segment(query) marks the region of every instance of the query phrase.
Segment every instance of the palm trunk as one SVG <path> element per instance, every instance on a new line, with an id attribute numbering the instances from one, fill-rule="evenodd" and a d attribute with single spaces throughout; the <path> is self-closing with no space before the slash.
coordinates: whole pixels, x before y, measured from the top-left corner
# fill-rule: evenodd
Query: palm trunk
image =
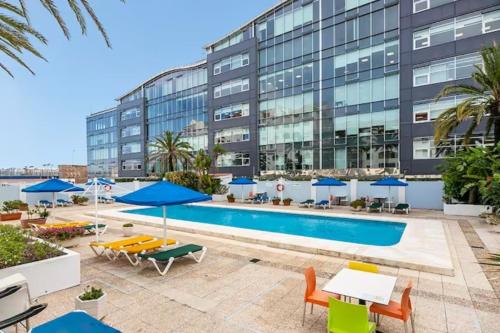
<path id="1" fill-rule="evenodd" d="M 494 123 L 494 141 L 495 145 L 499 143 L 500 141 L 500 104 L 498 107 L 498 111 L 496 115 L 492 115 L 494 118 L 495 116 Z"/>

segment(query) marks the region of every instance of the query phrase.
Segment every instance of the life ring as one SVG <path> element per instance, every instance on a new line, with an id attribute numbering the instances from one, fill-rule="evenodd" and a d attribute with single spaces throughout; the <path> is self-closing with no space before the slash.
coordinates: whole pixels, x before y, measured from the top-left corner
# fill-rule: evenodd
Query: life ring
<path id="1" fill-rule="evenodd" d="M 285 187 L 283 184 L 278 184 L 276 185 L 276 189 L 279 193 L 280 192 L 284 191 Z"/>
<path id="2" fill-rule="evenodd" d="M 112 188 L 111 185 L 105 185 L 104 188 L 104 190 L 108 192 L 111 191 Z"/>

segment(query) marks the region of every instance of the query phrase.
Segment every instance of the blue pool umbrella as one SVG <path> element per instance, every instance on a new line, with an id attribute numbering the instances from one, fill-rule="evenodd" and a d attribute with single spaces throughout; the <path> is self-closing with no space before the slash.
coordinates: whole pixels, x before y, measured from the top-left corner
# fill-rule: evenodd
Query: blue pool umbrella
<path id="1" fill-rule="evenodd" d="M 391 187 L 404 187 L 409 185 L 407 184 L 409 183 L 403 182 L 393 177 L 386 177 L 382 179 L 370 184 L 372 186 L 381 186 L 388 187 L 389 189 L 389 209 L 390 211 L 391 197 Z"/>
<path id="2" fill-rule="evenodd" d="M 257 184 L 257 183 L 250 179 L 243 177 L 239 177 L 241 178 L 237 178 L 228 183 L 228 184 L 233 185 L 240 185 L 241 187 L 241 198 L 242 202 L 244 200 L 243 196 L 243 186 L 248 185 L 253 185 Z"/>
<path id="3" fill-rule="evenodd" d="M 168 206 L 207 201 L 212 200 L 211 196 L 165 181 L 161 181 L 120 197 L 116 197 L 116 201 L 118 202 L 136 205 L 163 207 L 163 238 L 166 245 L 167 240 L 166 206 Z"/>
<path id="4" fill-rule="evenodd" d="M 316 183 L 312 184 L 312 186 L 321 186 L 328 187 L 329 195 L 329 199 L 330 201 L 331 191 L 331 187 L 346 186 L 346 183 L 345 183 L 334 178 L 328 178 L 323 178 L 319 179 Z"/>
<path id="5" fill-rule="evenodd" d="M 85 185 L 89 186 L 94 185 L 104 186 L 107 185 L 114 185 L 115 183 L 115 182 L 109 179 L 103 178 L 93 178 L 93 179 L 88 181 Z"/>
<path id="6" fill-rule="evenodd" d="M 84 191 L 84 188 L 78 187 L 71 183 L 63 181 L 59 179 L 50 179 L 40 183 L 22 189 L 22 192 L 31 193 L 52 193 L 52 203 L 55 208 L 55 193 L 62 192 L 77 192 Z"/>

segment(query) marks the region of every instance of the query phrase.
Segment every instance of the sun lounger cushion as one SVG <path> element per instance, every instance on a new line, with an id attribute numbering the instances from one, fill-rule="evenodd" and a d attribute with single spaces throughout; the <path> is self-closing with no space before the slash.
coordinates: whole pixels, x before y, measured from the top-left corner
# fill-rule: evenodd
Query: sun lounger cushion
<path id="1" fill-rule="evenodd" d="M 194 253 L 203 250 L 203 247 L 198 245 L 192 244 L 181 246 L 176 248 L 159 252 L 138 255 L 144 259 L 152 258 L 158 261 L 167 261 L 171 258 L 176 258 L 184 256 L 190 253 Z"/>
<path id="2" fill-rule="evenodd" d="M 110 242 L 92 242 L 91 241 L 90 246 L 99 247 L 111 248 L 112 247 L 118 247 L 136 244 L 138 243 L 150 241 L 154 239 L 154 237 L 147 235 L 140 235 L 138 236 L 132 237 L 121 240 Z"/>
<path id="3" fill-rule="evenodd" d="M 95 229 L 95 224 L 89 224 L 81 227 L 85 229 L 86 230 L 91 230 Z M 98 228 L 100 228 L 98 229 L 106 227 L 106 224 L 98 224 Z"/>
<path id="4" fill-rule="evenodd" d="M 116 250 L 120 250 L 121 252 L 125 252 L 129 254 L 137 254 L 141 253 L 145 251 L 150 251 L 159 248 L 165 244 L 165 243 L 163 239 L 158 239 L 147 242 L 146 242 L 139 244 L 127 246 L 123 246 L 118 248 L 116 247 L 112 247 L 112 249 Z M 176 240 L 168 239 L 166 243 L 168 244 L 166 245 L 171 245 L 176 244 Z"/>

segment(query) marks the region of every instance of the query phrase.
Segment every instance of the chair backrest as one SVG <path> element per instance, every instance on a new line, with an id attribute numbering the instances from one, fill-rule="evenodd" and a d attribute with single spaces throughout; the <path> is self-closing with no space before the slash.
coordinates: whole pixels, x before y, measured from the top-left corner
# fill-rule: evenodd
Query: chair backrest
<path id="1" fill-rule="evenodd" d="M 401 304 L 402 313 L 405 320 L 408 318 L 412 311 L 412 306 L 410 296 L 411 290 L 413 286 L 412 281 L 413 280 L 409 280 L 407 287 L 404 290 L 402 295 Z"/>
<path id="2" fill-rule="evenodd" d="M 339 332 L 362 333 L 368 333 L 369 321 L 368 310 L 366 306 L 362 305 L 347 303 L 333 298 L 329 298 L 328 329 L 329 332 L 334 332 L 339 331 Z"/>
<path id="3" fill-rule="evenodd" d="M 306 282 L 306 288 L 304 296 L 304 300 L 306 300 L 308 296 L 310 296 L 316 289 L 316 275 L 315 271 L 313 267 L 308 267 L 305 271 L 304 273 Z"/>
<path id="4" fill-rule="evenodd" d="M 363 271 L 368 272 L 374 273 L 378 273 L 378 266 L 377 266 L 373 264 L 366 263 L 353 261 L 349 261 L 348 266 L 348 268 L 355 270 Z"/>

